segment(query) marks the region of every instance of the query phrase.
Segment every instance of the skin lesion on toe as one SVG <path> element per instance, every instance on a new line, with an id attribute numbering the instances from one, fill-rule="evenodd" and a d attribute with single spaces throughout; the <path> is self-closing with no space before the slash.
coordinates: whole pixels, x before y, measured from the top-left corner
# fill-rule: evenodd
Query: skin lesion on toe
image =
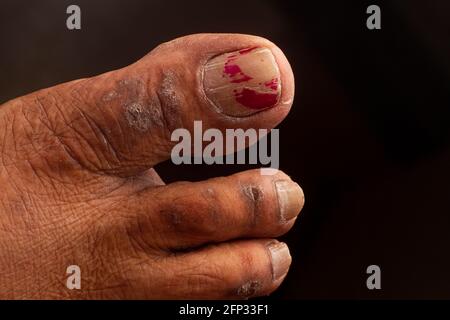
<path id="1" fill-rule="evenodd" d="M 182 118 L 180 113 L 181 111 L 181 99 L 177 89 L 181 87 L 179 77 L 174 71 L 170 70 L 168 71 L 163 71 L 162 73 L 160 85 L 156 93 L 161 103 L 160 107 L 162 111 L 162 115 L 166 130 L 168 131 L 168 137 L 175 129 L 184 127 L 181 121 Z"/>
<path id="2" fill-rule="evenodd" d="M 236 292 L 237 296 L 244 299 L 247 299 L 257 295 L 262 288 L 262 285 L 260 281 L 254 280 L 252 280 L 245 283 L 240 287 L 238 289 Z"/>
<path id="3" fill-rule="evenodd" d="M 252 219 L 250 219 L 251 226 L 257 225 L 259 219 L 260 207 L 264 199 L 264 194 L 263 190 L 260 186 L 251 184 L 252 185 L 241 185 L 241 191 L 244 196 L 244 201 L 248 204 L 251 213 Z"/>

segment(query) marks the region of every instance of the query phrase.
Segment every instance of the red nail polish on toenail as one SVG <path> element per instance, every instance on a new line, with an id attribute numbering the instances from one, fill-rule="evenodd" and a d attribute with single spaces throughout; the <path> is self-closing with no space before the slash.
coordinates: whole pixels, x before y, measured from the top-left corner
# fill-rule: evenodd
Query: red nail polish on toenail
<path id="1" fill-rule="evenodd" d="M 246 116 L 260 111 L 275 106 L 279 100 L 281 93 L 280 73 L 278 66 L 272 53 L 269 48 L 251 47 L 234 52 L 223 54 L 213 58 L 206 64 L 204 71 L 204 84 L 205 92 L 208 97 L 223 113 L 233 116 Z"/>

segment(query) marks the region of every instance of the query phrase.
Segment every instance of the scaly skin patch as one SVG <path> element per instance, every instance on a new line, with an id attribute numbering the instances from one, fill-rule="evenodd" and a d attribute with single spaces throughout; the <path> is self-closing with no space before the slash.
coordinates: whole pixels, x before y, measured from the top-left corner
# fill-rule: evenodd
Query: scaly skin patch
<path id="1" fill-rule="evenodd" d="M 242 298 L 246 299 L 256 295 L 258 293 L 262 286 L 260 282 L 255 280 L 253 280 L 247 282 L 240 287 L 237 291 L 237 295 Z"/>
<path id="2" fill-rule="evenodd" d="M 163 73 L 160 87 L 157 93 L 159 98 L 161 102 L 163 113 L 163 117 L 166 123 L 166 127 L 170 133 L 174 130 L 182 127 L 180 112 L 181 108 L 180 103 L 180 98 L 178 97 L 176 89 L 178 84 L 178 80 L 176 74 L 172 71 L 168 71 Z"/>
<path id="3" fill-rule="evenodd" d="M 251 222 L 251 226 L 253 226 L 257 224 L 259 217 L 259 207 L 261 202 L 262 202 L 264 195 L 262 189 L 258 186 L 253 185 L 249 185 L 247 186 L 242 186 L 241 189 L 247 203 L 253 214 L 252 219 L 248 220 Z"/>

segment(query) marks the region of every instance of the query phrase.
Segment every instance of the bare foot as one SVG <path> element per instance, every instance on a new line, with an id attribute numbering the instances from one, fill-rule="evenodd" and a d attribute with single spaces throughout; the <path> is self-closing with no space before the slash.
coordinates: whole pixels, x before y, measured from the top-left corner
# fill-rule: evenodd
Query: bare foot
<path id="1" fill-rule="evenodd" d="M 244 298 L 269 294 L 280 285 L 289 269 L 291 258 L 286 245 L 273 239 L 291 228 L 303 204 L 303 194 L 299 186 L 283 173 L 265 177 L 255 170 L 195 183 L 181 182 L 165 185 L 152 167 L 169 158 L 174 142 L 169 140 L 173 129 L 182 127 L 192 130 L 194 120 L 202 120 L 205 128 L 273 128 L 286 116 L 291 106 L 294 93 L 294 81 L 291 69 L 284 55 L 273 43 L 258 37 L 234 34 L 199 34 L 181 38 L 161 45 L 131 66 L 91 78 L 76 80 L 9 101 L 0 107 L 0 276 L 0 298 L 84 298 L 91 299 L 164 298 Z M 69 290 L 66 286 L 66 267 L 78 264 L 82 273 L 82 290 Z M 248 94 L 258 95 L 259 99 L 251 99 Z"/>

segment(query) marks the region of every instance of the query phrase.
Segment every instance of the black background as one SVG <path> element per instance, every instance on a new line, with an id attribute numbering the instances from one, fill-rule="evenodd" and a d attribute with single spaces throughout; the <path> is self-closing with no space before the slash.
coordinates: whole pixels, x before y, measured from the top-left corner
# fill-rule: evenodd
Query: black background
<path id="1" fill-rule="evenodd" d="M 78 78 L 91 76 L 130 64 L 160 43 L 187 34 L 202 32 L 233 32 L 253 34 L 269 38 L 282 48 L 292 65 L 296 79 L 296 99 L 290 115 L 280 126 L 280 167 L 303 186 L 306 196 L 306 206 L 294 229 L 285 237 L 294 259 L 288 278 L 272 298 L 450 298 L 450 169 L 450 1 L 440 1 L 233 1 L 113 0 L 33 1 L 1 0 L 0 5 L 0 102 L 46 87 Z M 244 170 L 247 166 L 193 166 L 177 167 L 166 163 L 159 166 L 159 173 L 168 182 L 179 180 L 198 180 Z M 70 32 L 66 27 L 66 7 L 71 4 L 80 5 L 82 14 L 82 30 Z M 382 30 L 366 29 L 366 7 L 374 3 L 381 7 Z M 382 289 L 370 291 L 366 287 L 366 267 L 372 264 L 380 265 Z"/>

